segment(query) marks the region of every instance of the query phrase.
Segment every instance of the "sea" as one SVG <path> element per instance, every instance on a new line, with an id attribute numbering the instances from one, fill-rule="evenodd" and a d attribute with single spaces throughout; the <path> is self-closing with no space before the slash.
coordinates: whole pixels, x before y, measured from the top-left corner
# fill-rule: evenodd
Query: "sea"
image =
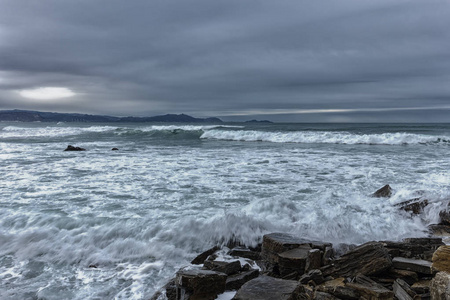
<path id="1" fill-rule="evenodd" d="M 241 123 L 208 124 L 122 123 L 12 123 L 0 123 L 0 299 L 148 299 L 183 267 L 190 267 L 190 261 L 201 252 L 216 245 L 226 246 L 231 240 L 251 247 L 259 244 L 264 234 L 275 232 L 290 233 L 303 238 L 331 242 L 335 245 L 358 244 L 375 240 L 400 240 L 406 237 L 422 237 L 427 235 L 427 225 L 439 222 L 438 212 L 447 207 L 450 197 L 450 124 L 335 124 Z M 396 204 L 415 198 L 427 199 L 429 204 L 421 215 L 413 215 L 398 208 Z M 393 195 L 389 198 L 376 198 L 371 195 L 387 183 L 393 188 Z M 83 147 L 87 151 L 73 152 L 62 151 L 69 145 Z"/>

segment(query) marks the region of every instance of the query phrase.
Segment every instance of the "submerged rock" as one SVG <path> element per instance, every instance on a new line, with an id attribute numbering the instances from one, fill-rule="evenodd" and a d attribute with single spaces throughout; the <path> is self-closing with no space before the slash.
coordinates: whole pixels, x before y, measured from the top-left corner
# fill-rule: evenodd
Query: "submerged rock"
<path id="1" fill-rule="evenodd" d="M 395 206 L 407 212 L 409 212 L 415 215 L 422 213 L 425 207 L 428 206 L 429 202 L 427 199 L 416 198 L 414 199 L 409 200 L 396 204 Z"/>
<path id="2" fill-rule="evenodd" d="M 77 147 L 71 146 L 73 145 L 68 145 L 66 149 L 63 151 L 83 151 L 87 150 L 85 148 Z"/>
<path id="3" fill-rule="evenodd" d="M 386 185 L 384 186 L 376 191 L 376 192 L 371 195 L 374 197 L 380 198 L 383 197 L 390 197 L 392 194 L 392 187 L 391 189 L 390 185 Z"/>

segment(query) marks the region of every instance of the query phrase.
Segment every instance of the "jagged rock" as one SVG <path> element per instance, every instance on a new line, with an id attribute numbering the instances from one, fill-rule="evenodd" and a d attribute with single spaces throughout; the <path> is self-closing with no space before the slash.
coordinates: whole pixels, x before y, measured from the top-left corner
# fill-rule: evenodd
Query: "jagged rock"
<path id="1" fill-rule="evenodd" d="M 325 246 L 324 252 L 322 258 L 322 266 L 324 266 L 330 264 L 334 256 L 334 251 L 332 246 L 327 246 L 326 248 Z"/>
<path id="2" fill-rule="evenodd" d="M 241 265 L 240 261 L 224 262 L 226 261 L 212 261 L 206 260 L 204 263 L 204 267 L 209 270 L 224 273 L 228 275 L 232 275 L 238 273 L 241 269 Z"/>
<path id="3" fill-rule="evenodd" d="M 443 225 L 450 225 L 450 212 L 446 210 L 439 212 L 440 222 L 440 224 Z"/>
<path id="4" fill-rule="evenodd" d="M 312 250 L 309 245 L 303 245 L 301 247 L 286 251 L 278 254 L 278 260 L 277 264 L 279 273 L 281 276 L 285 276 L 294 272 L 298 275 L 304 274 L 307 265 L 309 261 L 310 250 Z"/>
<path id="5" fill-rule="evenodd" d="M 450 273 L 450 246 L 444 245 L 445 246 L 440 246 L 434 253 L 432 259 L 432 268 L 437 271 L 444 271 L 448 273 Z"/>
<path id="6" fill-rule="evenodd" d="M 416 272 L 405 270 L 396 269 L 392 268 L 385 274 L 390 278 L 395 279 L 399 278 L 403 280 L 410 285 L 412 285 L 413 284 L 419 280 L 418 275 Z"/>
<path id="7" fill-rule="evenodd" d="M 429 200 L 420 198 L 416 198 L 414 199 L 409 200 L 396 204 L 395 206 L 406 211 L 416 215 L 422 213 L 424 208 L 429 204 Z"/>
<path id="8" fill-rule="evenodd" d="M 226 281 L 227 275 L 223 273 L 206 270 L 181 270 L 177 272 L 175 281 L 177 288 L 177 300 L 212 300 L 225 291 Z"/>
<path id="9" fill-rule="evenodd" d="M 209 256 L 213 254 L 218 250 L 220 249 L 219 247 L 215 246 L 211 248 L 198 255 L 198 256 L 191 261 L 191 264 L 203 264 L 208 257 Z"/>
<path id="10" fill-rule="evenodd" d="M 412 300 L 417 296 L 416 292 L 412 290 L 410 286 L 404 281 L 400 279 L 398 279 L 394 282 L 393 287 L 393 291 L 395 296 L 400 300 Z"/>
<path id="11" fill-rule="evenodd" d="M 298 238 L 289 234 L 281 233 L 272 233 L 263 236 L 262 250 L 261 255 L 262 258 L 270 263 L 278 263 L 278 254 L 302 246 L 309 246 L 308 241 L 304 239 Z"/>
<path id="12" fill-rule="evenodd" d="M 438 272 L 435 276 L 431 282 L 430 289 L 431 300 L 432 299 L 447 299 L 445 300 L 450 299 L 450 274 L 449 274 L 445 272 Z"/>
<path id="13" fill-rule="evenodd" d="M 365 244 L 364 244 L 343 255 L 334 261 L 333 267 L 328 270 L 322 270 L 325 276 L 331 275 L 334 277 L 352 277 L 358 274 L 370 276 L 375 275 L 389 269 L 392 265 L 391 259 L 386 249 L 384 248 L 382 243 L 374 242 L 370 242 Z"/>
<path id="14" fill-rule="evenodd" d="M 246 258 L 253 260 L 259 260 L 260 258 L 260 252 L 254 251 L 253 251 L 250 249 L 242 247 L 236 247 L 232 249 L 231 249 L 229 253 L 228 254 L 232 256 L 236 256 Z"/>
<path id="15" fill-rule="evenodd" d="M 346 284 L 346 286 L 356 291 L 360 296 L 360 298 L 365 299 L 373 300 L 377 299 L 384 300 L 384 299 L 388 300 L 393 298 L 393 292 L 389 290 L 367 277 L 362 275 L 358 275 L 355 279 L 355 282 L 351 282 Z"/>
<path id="16" fill-rule="evenodd" d="M 243 285 L 237 292 L 233 299 L 234 300 L 276 300 L 293 300 L 302 299 L 302 293 L 304 296 L 305 292 L 304 288 L 298 281 L 279 279 L 267 276 L 258 276 L 260 277 L 251 280 Z"/>
<path id="17" fill-rule="evenodd" d="M 429 293 L 430 289 L 431 280 L 421 280 L 411 285 L 411 288 L 418 294 L 424 294 Z"/>
<path id="18" fill-rule="evenodd" d="M 308 258 L 307 263 L 305 269 L 305 271 L 314 270 L 314 269 L 318 269 L 321 267 L 322 263 L 322 252 L 318 249 L 312 249 L 308 251 Z"/>
<path id="19" fill-rule="evenodd" d="M 409 238 L 404 240 L 401 242 L 394 242 L 388 241 L 382 242 L 388 251 L 391 256 L 396 257 L 414 258 L 421 259 L 431 260 L 433 254 L 437 248 L 444 244 L 441 238 Z"/>
<path id="20" fill-rule="evenodd" d="M 398 269 L 407 270 L 419 273 L 431 275 L 433 274 L 432 269 L 431 270 L 432 263 L 428 261 L 424 260 L 416 259 L 412 259 L 401 257 L 394 257 L 393 262 L 394 268 Z"/>
<path id="21" fill-rule="evenodd" d="M 259 276 L 259 271 L 254 269 L 245 272 L 234 275 L 228 277 L 226 281 L 226 290 L 235 290 L 239 289 L 242 285 L 251 280 Z"/>
<path id="22" fill-rule="evenodd" d="M 360 298 L 359 294 L 354 290 L 353 289 L 346 286 L 346 282 L 345 278 L 341 277 L 333 280 L 327 281 L 317 287 L 317 291 L 326 293 L 331 294 L 336 297 L 342 299 L 346 299 L 355 300 Z"/>
<path id="23" fill-rule="evenodd" d="M 318 285 L 323 283 L 324 281 L 323 275 L 321 271 L 319 270 L 312 270 L 307 273 L 301 276 L 299 280 L 299 282 L 303 284 L 307 284 L 312 281 L 313 281 L 315 285 Z"/>
<path id="24" fill-rule="evenodd" d="M 384 186 L 376 191 L 373 195 L 375 197 L 381 198 L 379 197 L 390 197 L 392 194 L 392 188 L 388 185 L 386 185 Z"/>
<path id="25" fill-rule="evenodd" d="M 68 145 L 66 149 L 63 151 L 85 151 L 86 149 L 79 147 L 75 147 L 71 145 Z"/>

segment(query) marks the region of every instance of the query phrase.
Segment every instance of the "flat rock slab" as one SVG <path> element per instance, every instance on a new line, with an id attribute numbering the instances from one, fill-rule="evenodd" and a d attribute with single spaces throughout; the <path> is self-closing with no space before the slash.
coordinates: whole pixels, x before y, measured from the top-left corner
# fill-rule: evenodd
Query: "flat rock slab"
<path id="1" fill-rule="evenodd" d="M 303 286 L 297 281 L 279 279 L 267 276 L 261 276 L 248 282 L 241 287 L 237 292 L 233 299 L 234 300 L 295 300 L 299 299 L 299 296 L 304 290 Z"/>
<path id="2" fill-rule="evenodd" d="M 204 267 L 209 270 L 224 273 L 228 275 L 232 275 L 238 273 L 241 269 L 241 265 L 240 261 L 233 261 L 229 262 L 221 261 L 212 261 L 206 260 L 204 263 Z"/>
<path id="3" fill-rule="evenodd" d="M 393 262 L 394 268 L 399 269 L 407 270 L 419 273 L 430 275 L 434 274 L 433 273 L 431 268 L 432 264 L 431 262 L 424 260 L 416 259 L 412 259 L 400 257 L 394 257 Z"/>
<path id="4" fill-rule="evenodd" d="M 214 299 L 219 294 L 225 292 L 226 281 L 227 275 L 223 273 L 213 271 L 205 270 L 199 270 L 195 269 L 193 270 L 181 270 L 177 272 L 176 276 L 175 283 L 177 287 L 177 294 L 189 294 L 191 298 L 188 299 Z"/>
<path id="5" fill-rule="evenodd" d="M 331 275 L 334 277 L 352 277 L 359 274 L 368 276 L 375 275 L 389 269 L 392 265 L 391 259 L 386 249 L 384 248 L 382 243 L 374 242 L 369 242 L 355 248 L 334 261 L 334 267 L 323 274 L 326 275 Z"/>
<path id="6" fill-rule="evenodd" d="M 226 290 L 236 290 L 238 289 L 247 282 L 259 276 L 259 271 L 257 270 L 251 270 L 239 274 L 233 275 L 228 277 L 226 281 Z"/>
<path id="7" fill-rule="evenodd" d="M 292 249 L 297 248 L 303 245 L 305 246 L 309 246 L 309 242 L 307 240 L 299 238 L 289 234 L 283 233 L 272 233 L 263 236 L 262 250 L 261 254 L 262 258 L 266 260 L 271 263 L 276 263 L 278 258 L 278 254 Z"/>
<path id="8" fill-rule="evenodd" d="M 278 264 L 280 275 L 284 276 L 294 271 L 301 275 L 304 274 L 306 267 L 309 262 L 309 251 L 312 250 L 308 245 L 302 245 L 301 247 L 286 251 L 278 254 Z"/>
<path id="9" fill-rule="evenodd" d="M 228 255 L 235 256 L 246 258 L 253 260 L 259 260 L 260 258 L 260 252 L 254 251 L 251 250 L 251 249 L 240 247 L 236 247 L 232 249 L 231 249 Z"/>

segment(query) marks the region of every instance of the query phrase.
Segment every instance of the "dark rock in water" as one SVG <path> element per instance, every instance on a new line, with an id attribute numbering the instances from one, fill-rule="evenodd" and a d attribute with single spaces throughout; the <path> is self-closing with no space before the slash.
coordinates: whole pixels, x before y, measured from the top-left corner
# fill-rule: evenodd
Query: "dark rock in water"
<path id="1" fill-rule="evenodd" d="M 376 242 L 369 242 L 353 249 L 334 261 L 334 265 L 331 269 L 324 271 L 324 276 L 331 275 L 335 277 L 352 277 L 358 274 L 369 276 L 378 274 L 388 269 L 392 266 L 392 261 L 386 249 L 384 248 L 382 243 Z"/>
<path id="2" fill-rule="evenodd" d="M 394 256 L 393 261 L 394 268 L 398 269 L 407 270 L 423 274 L 432 275 L 433 273 L 431 268 L 432 264 L 431 262 L 424 260 L 416 259 L 412 259 L 401 257 L 395 257 Z"/>
<path id="3" fill-rule="evenodd" d="M 93 264 L 92 264 L 87 267 L 89 268 L 97 268 L 97 265 Z"/>
<path id="4" fill-rule="evenodd" d="M 228 254 L 232 256 L 236 256 L 246 258 L 253 260 L 259 260 L 260 258 L 260 252 L 253 251 L 250 249 L 242 247 L 236 247 L 232 249 L 231 249 L 229 253 Z"/>
<path id="5" fill-rule="evenodd" d="M 259 276 L 259 271 L 254 269 L 245 272 L 234 275 L 228 277 L 226 281 L 226 290 L 235 290 L 239 289 L 242 285 L 251 280 Z"/>
<path id="6" fill-rule="evenodd" d="M 223 273 L 205 270 L 180 270 L 176 276 L 175 282 L 177 289 L 178 300 L 192 300 L 197 299 L 212 300 L 225 291 L 226 280 L 227 276 Z"/>
<path id="7" fill-rule="evenodd" d="M 175 278 L 173 278 L 162 288 L 153 295 L 150 299 L 151 300 L 158 300 L 163 299 L 162 294 L 165 294 L 167 300 L 178 300 L 177 297 L 177 288 L 175 282 Z"/>
<path id="8" fill-rule="evenodd" d="M 445 272 L 438 272 L 434 278 L 431 282 L 430 289 L 431 299 L 450 299 L 450 274 Z"/>
<path id="9" fill-rule="evenodd" d="M 390 255 L 394 257 L 401 256 L 399 257 L 422 259 L 430 260 L 435 250 L 444 244 L 441 238 L 409 238 L 404 240 L 401 242 L 393 242 L 387 241 L 383 242 Z"/>
<path id="10" fill-rule="evenodd" d="M 267 276 L 261 276 L 252 280 L 251 280 L 242 286 L 237 292 L 233 299 L 234 300 L 257 300 L 294 300 L 301 299 L 301 294 L 304 294 L 304 288 L 299 282 L 291 280 L 287 280 L 279 279 Z"/>
<path id="11" fill-rule="evenodd" d="M 346 299 L 355 300 L 360 299 L 359 293 L 353 289 L 346 286 L 346 282 L 345 278 L 341 277 L 326 282 L 322 284 L 317 287 L 317 291 L 327 293 L 332 295 L 340 299 Z"/>
<path id="12" fill-rule="evenodd" d="M 198 255 L 198 256 L 191 261 L 191 264 L 203 264 L 208 257 L 209 256 L 213 254 L 218 250 L 220 249 L 219 247 L 215 246 L 211 248 Z"/>
<path id="13" fill-rule="evenodd" d="M 443 225 L 450 225 L 450 212 L 446 210 L 439 212 L 440 222 L 440 224 Z"/>
<path id="14" fill-rule="evenodd" d="M 66 149 L 63 151 L 85 151 L 86 149 L 79 147 L 75 147 L 71 145 L 68 145 Z"/>
<path id="15" fill-rule="evenodd" d="M 113 151 L 116 151 L 120 149 L 114 147 L 115 148 L 110 149 Z"/>
<path id="16" fill-rule="evenodd" d="M 422 213 L 424 208 L 430 203 L 427 199 L 416 198 L 414 199 L 408 200 L 397 204 L 394 206 L 398 207 L 403 210 L 411 213 L 416 215 Z"/>
<path id="17" fill-rule="evenodd" d="M 376 191 L 372 196 L 380 198 L 381 197 L 390 197 L 392 194 L 392 188 L 388 185 L 386 185 Z"/>
<path id="18" fill-rule="evenodd" d="M 393 299 L 393 292 L 379 284 L 367 277 L 362 275 L 358 275 L 355 279 L 355 282 L 351 282 L 346 284 L 347 287 L 352 289 L 356 291 L 360 295 L 360 299 L 377 299 L 384 300 Z"/>
<path id="19" fill-rule="evenodd" d="M 224 262 L 226 261 L 212 261 L 206 260 L 204 263 L 204 267 L 209 270 L 210 270 L 223 273 L 230 275 L 238 273 L 241 269 L 241 265 L 240 261 Z"/>

